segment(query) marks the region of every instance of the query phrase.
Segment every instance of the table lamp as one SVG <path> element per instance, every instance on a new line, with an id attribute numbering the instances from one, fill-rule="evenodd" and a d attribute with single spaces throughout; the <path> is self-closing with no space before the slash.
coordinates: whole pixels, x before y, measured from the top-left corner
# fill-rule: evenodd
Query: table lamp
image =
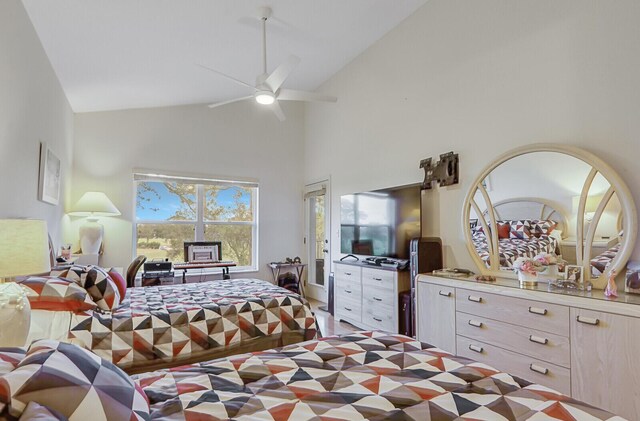
<path id="1" fill-rule="evenodd" d="M 39 220 L 7 219 L 0 219 L 0 346 L 24 346 L 29 333 L 30 323 L 30 306 L 24 291 L 20 285 L 13 282 L 17 276 L 40 274 L 51 271 L 47 226 L 45 221 Z"/>
<path id="2" fill-rule="evenodd" d="M 121 214 L 104 192 L 86 192 L 73 207 L 68 215 L 79 216 L 87 216 L 86 222 L 80 227 L 79 231 L 80 247 L 83 254 L 99 254 L 104 232 L 104 227 L 97 222 L 99 216 L 117 216 Z"/>

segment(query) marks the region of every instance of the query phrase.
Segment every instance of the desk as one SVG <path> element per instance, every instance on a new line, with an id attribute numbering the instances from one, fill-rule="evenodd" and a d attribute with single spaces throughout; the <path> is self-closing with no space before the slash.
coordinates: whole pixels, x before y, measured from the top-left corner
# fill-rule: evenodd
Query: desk
<path id="1" fill-rule="evenodd" d="M 221 262 L 199 263 L 174 263 L 174 270 L 183 270 L 182 283 L 186 283 L 186 273 L 188 269 L 197 269 L 218 268 L 222 268 L 223 279 L 230 279 L 229 272 L 229 268 L 237 266 L 235 262 L 228 261 L 226 262 Z"/>
<path id="2" fill-rule="evenodd" d="M 278 280 L 282 268 L 289 267 L 294 268 L 296 271 L 298 282 L 298 286 L 301 297 L 305 297 L 303 285 L 302 276 L 304 269 L 307 265 L 302 263 L 271 263 L 268 265 L 270 268 L 276 285 L 278 285 Z"/>

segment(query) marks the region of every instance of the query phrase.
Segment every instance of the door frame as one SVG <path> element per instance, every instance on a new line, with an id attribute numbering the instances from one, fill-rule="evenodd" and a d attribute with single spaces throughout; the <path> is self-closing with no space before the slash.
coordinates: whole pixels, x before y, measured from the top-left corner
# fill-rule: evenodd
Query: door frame
<path id="1" fill-rule="evenodd" d="M 303 200 L 304 222 L 304 234 L 303 245 L 308 265 L 305 278 L 305 292 L 308 297 L 323 302 L 327 302 L 329 275 L 331 268 L 331 180 L 329 176 L 305 185 Z M 311 265 L 315 265 L 315 254 L 311 252 L 310 245 L 308 238 L 310 223 L 310 215 L 309 202 L 306 197 L 308 193 L 315 191 L 320 190 L 323 186 L 325 190 L 325 248 L 328 252 L 325 253 L 324 266 L 324 285 L 310 284 L 309 279 Z"/>

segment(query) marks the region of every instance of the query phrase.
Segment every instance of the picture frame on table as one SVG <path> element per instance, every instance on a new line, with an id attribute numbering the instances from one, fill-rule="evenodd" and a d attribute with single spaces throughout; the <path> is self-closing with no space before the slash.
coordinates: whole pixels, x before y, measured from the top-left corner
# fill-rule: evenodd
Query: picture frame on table
<path id="1" fill-rule="evenodd" d="M 61 186 L 61 161 L 51 150 L 45 142 L 41 142 L 40 147 L 39 185 L 38 186 L 38 200 L 54 205 L 58 205 L 59 201 Z"/>
<path id="2" fill-rule="evenodd" d="M 565 269 L 565 279 L 568 281 L 574 282 L 579 284 L 583 282 L 583 267 L 576 265 L 567 265 Z"/>

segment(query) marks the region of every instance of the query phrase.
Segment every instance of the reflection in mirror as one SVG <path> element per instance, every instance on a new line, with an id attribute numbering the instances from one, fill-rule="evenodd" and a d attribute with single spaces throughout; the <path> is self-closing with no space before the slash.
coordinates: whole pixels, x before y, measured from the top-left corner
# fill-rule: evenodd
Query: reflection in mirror
<path id="1" fill-rule="evenodd" d="M 534 257 L 542 252 L 562 258 L 570 264 L 589 265 L 593 277 L 600 276 L 615 257 L 620 247 L 621 233 L 621 207 L 617 196 L 608 180 L 582 160 L 560 152 L 530 152 L 510 159 L 497 166 L 480 184 L 472 197 L 469 218 L 470 237 L 476 252 L 486 267 L 493 270 L 513 270 L 513 263 L 520 257 Z"/>

